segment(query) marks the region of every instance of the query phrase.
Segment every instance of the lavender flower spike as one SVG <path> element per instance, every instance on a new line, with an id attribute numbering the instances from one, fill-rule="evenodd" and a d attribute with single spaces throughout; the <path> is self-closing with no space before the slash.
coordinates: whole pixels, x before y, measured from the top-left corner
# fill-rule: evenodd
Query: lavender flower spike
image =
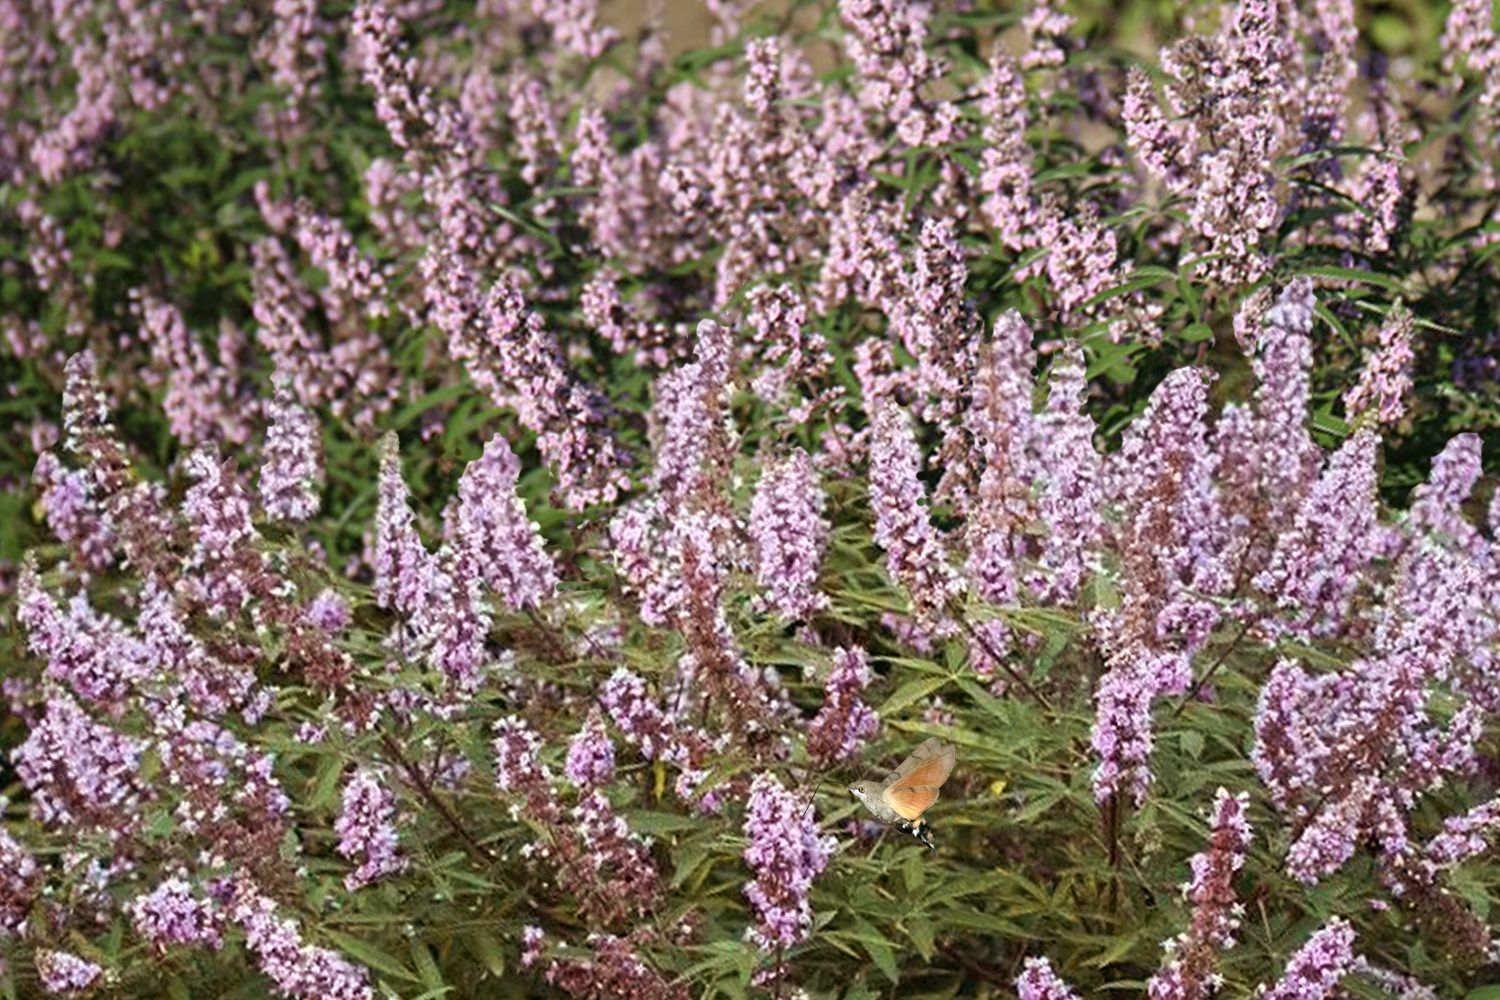
<path id="1" fill-rule="evenodd" d="M 270 423 L 266 437 L 259 487 L 262 503 L 268 518 L 273 521 L 304 521 L 316 514 L 319 506 L 319 491 L 323 477 L 320 430 L 316 418 L 294 398 L 290 375 L 280 371 L 273 377 L 274 397 L 267 410 Z"/>
<path id="2" fill-rule="evenodd" d="M 398 853 L 397 833 L 394 825 L 395 799 L 387 784 L 369 770 L 361 769 L 354 774 L 344 789 L 341 813 L 335 823 L 335 832 L 339 837 L 337 848 L 340 855 L 357 863 L 357 868 L 345 877 L 345 886 L 351 891 L 362 887 L 385 875 L 398 872 L 406 866 L 406 859 Z"/>
<path id="3" fill-rule="evenodd" d="M 36 967 L 43 991 L 49 995 L 69 997 L 82 995 L 96 984 L 103 972 L 99 965 L 68 952 L 48 950 L 39 950 L 36 955 Z"/>
<path id="4" fill-rule="evenodd" d="M 1193 909 L 1192 922 L 1187 932 L 1166 943 L 1167 958 L 1161 970 L 1148 982 L 1149 1000 L 1203 1000 L 1215 990 L 1217 953 L 1232 946 L 1242 910 L 1234 892 L 1233 879 L 1244 864 L 1250 840 L 1250 828 L 1246 818 L 1248 794 L 1232 795 L 1221 787 L 1215 795 L 1209 848 L 1191 859 L 1192 880 L 1182 888 Z"/>
<path id="5" fill-rule="evenodd" d="M 535 608 L 556 591 L 558 570 L 546 551 L 537 525 L 528 519 L 525 505 L 515 494 L 521 466 L 503 436 L 496 434 L 486 445 L 482 456 L 469 464 L 459 482 L 457 507 L 453 533 L 455 542 L 483 579 L 512 609 Z"/>
<path id="6" fill-rule="evenodd" d="M 825 500 L 809 455 L 800 448 L 766 467 L 752 502 L 749 528 L 755 551 L 757 576 L 767 606 L 786 621 L 805 619 L 828 605 L 828 598 L 817 589 L 818 570 L 828 538 L 829 525 L 823 514 Z"/>
<path id="7" fill-rule="evenodd" d="M 865 651 L 858 646 L 850 648 L 839 648 L 834 653 L 832 666 L 824 682 L 825 699 L 823 705 L 808 727 L 807 748 L 810 756 L 826 762 L 844 762 L 853 758 L 867 738 L 874 734 L 879 724 L 875 711 L 862 700 L 861 693 L 872 681 Z"/>
<path id="8" fill-rule="evenodd" d="M 418 609 L 432 558 L 425 548 L 416 530 L 414 516 L 408 504 L 408 492 L 401 471 L 398 440 L 393 431 L 382 439 L 373 563 L 374 567 L 376 599 L 380 606 L 408 614 Z"/>
<path id="9" fill-rule="evenodd" d="M 963 592 L 962 579 L 949 563 L 944 541 L 929 519 L 925 508 L 926 492 L 919 477 L 921 455 L 904 411 L 891 402 L 885 402 L 875 415 L 870 458 L 869 488 L 875 517 L 875 541 L 885 550 L 887 568 L 892 580 L 905 588 L 918 617 L 930 620 L 941 618 L 948 602 Z"/>
<path id="10" fill-rule="evenodd" d="M 835 840 L 818 835 L 816 821 L 805 802 L 770 773 L 761 773 L 753 780 L 743 829 L 750 842 L 742 855 L 758 877 L 744 889 L 758 919 L 748 935 L 766 952 L 797 944 L 808 936 L 812 918 L 808 895 L 812 882 L 820 875 L 827 864 Z"/>

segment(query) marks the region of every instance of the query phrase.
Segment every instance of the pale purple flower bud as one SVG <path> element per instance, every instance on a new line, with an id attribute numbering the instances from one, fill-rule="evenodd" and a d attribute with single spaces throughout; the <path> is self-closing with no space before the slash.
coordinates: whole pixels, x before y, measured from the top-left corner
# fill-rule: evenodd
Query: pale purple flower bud
<path id="1" fill-rule="evenodd" d="M 33 484 L 40 494 L 41 506 L 49 528 L 58 539 L 68 544 L 83 565 L 96 570 L 106 569 L 112 561 L 116 540 L 94 498 L 93 479 L 85 469 L 65 469 L 51 451 L 44 451 L 38 457 L 33 473 Z"/>
<path id="2" fill-rule="evenodd" d="M 1100 680 L 1096 693 L 1096 713 L 1091 734 L 1091 745 L 1099 761 L 1093 780 L 1096 801 L 1105 802 L 1121 791 L 1127 791 L 1137 806 L 1143 801 L 1152 779 L 1149 763 L 1154 741 L 1151 710 L 1153 701 L 1161 695 L 1184 692 L 1191 680 L 1191 668 L 1187 657 L 1178 653 L 1155 653 L 1145 650 L 1125 649 L 1110 657 L 1110 667 Z"/>
<path id="3" fill-rule="evenodd" d="M 216 617 L 233 614 L 250 601 L 254 583 L 253 577 L 260 569 L 264 558 L 252 548 L 260 538 L 251 521 L 251 503 L 228 464 L 221 460 L 216 447 L 205 444 L 190 455 L 187 462 L 188 473 L 196 481 L 187 491 L 182 504 L 183 519 L 191 532 L 193 547 L 186 565 L 189 574 L 184 580 L 194 596 Z"/>
<path id="4" fill-rule="evenodd" d="M 1371 560 L 1381 553 L 1382 535 L 1377 520 L 1377 488 L 1376 463 L 1379 440 L 1371 430 L 1361 430 L 1345 441 L 1331 458 L 1326 470 L 1299 506 L 1290 528 L 1280 534 L 1268 568 L 1255 577 L 1255 586 L 1273 596 L 1278 606 L 1290 615 L 1288 627 L 1305 636 L 1337 634 Z"/>
<path id="5" fill-rule="evenodd" d="M 256 56 L 271 67 L 271 79 L 291 96 L 293 121 L 300 119 L 299 106 L 318 93 L 320 79 L 323 74 L 327 48 L 326 36 L 332 25 L 319 16 L 316 0 L 273 0 L 271 27 L 256 47 Z"/>
<path id="6" fill-rule="evenodd" d="M 305 944 L 294 921 L 277 917 L 275 902 L 247 884 L 236 886 L 228 911 L 230 918 L 243 932 L 247 949 L 254 955 L 257 965 L 272 983 L 278 994 L 291 1000 L 373 1000 L 374 993 L 363 970 L 332 950 Z"/>
<path id="7" fill-rule="evenodd" d="M 190 333 L 179 308 L 135 289 L 131 294 L 134 310 L 140 317 L 142 338 L 148 343 L 155 366 L 166 369 L 167 387 L 163 403 L 173 435 L 184 445 L 194 446 L 220 438 L 241 444 L 248 438 L 251 428 L 243 408 L 235 398 L 237 369 L 232 357 L 225 357 L 222 350 L 219 364 L 212 361 L 201 342 Z"/>
<path id="8" fill-rule="evenodd" d="M 1213 992 L 1218 952 L 1232 947 L 1242 911 L 1232 884 L 1235 876 L 1243 866 L 1250 841 L 1250 828 L 1247 820 L 1248 794 L 1232 795 L 1222 787 L 1217 790 L 1211 820 L 1209 849 L 1191 858 L 1192 878 L 1183 891 L 1193 909 L 1190 929 L 1167 944 L 1167 958 L 1161 970 L 1147 983 L 1149 1000 L 1204 1000 Z"/>
<path id="9" fill-rule="evenodd" d="M 698 324 L 694 360 L 657 379 L 655 412 L 660 430 L 656 442 L 656 459 L 649 483 L 658 494 L 669 511 L 704 484 L 710 472 L 704 467 L 716 457 L 716 445 L 730 433 L 726 401 L 730 387 L 733 353 L 732 331 L 708 319 Z"/>
<path id="10" fill-rule="evenodd" d="M 1122 102 L 1122 117 L 1129 145 L 1145 167 L 1171 191 L 1182 191 L 1187 186 L 1197 144 L 1196 130 L 1190 117 L 1169 121 L 1156 96 L 1150 77 L 1140 67 L 1131 67 L 1127 77 L 1127 90 Z"/>
<path id="11" fill-rule="evenodd" d="M 1031 9 L 1022 19 L 1022 26 L 1028 38 L 1029 46 L 1021 61 L 1022 68 L 1028 70 L 1043 68 L 1055 69 L 1065 63 L 1068 44 L 1067 35 L 1076 21 L 1073 17 L 1057 9 L 1051 0 L 1036 0 Z"/>
<path id="12" fill-rule="evenodd" d="M 398 440 L 394 431 L 382 438 L 373 565 L 378 605 L 409 615 L 421 606 L 425 584 L 433 559 L 418 536 L 413 513 L 408 504 L 408 491 L 401 471 Z"/>
<path id="13" fill-rule="evenodd" d="M 1444 820 L 1442 832 L 1433 838 L 1426 847 L 1423 860 L 1430 870 L 1436 872 L 1453 867 L 1468 859 L 1485 853 L 1489 848 L 1489 844 L 1500 831 L 1500 797 L 1475 807 L 1462 815 L 1449 817 Z"/>
<path id="14" fill-rule="evenodd" d="M 138 777 L 145 744 L 93 721 L 68 694 L 57 692 L 50 693 L 42 718 L 33 726 L 26 740 L 11 754 L 19 778 L 32 795 L 34 816 L 48 826 L 71 826 L 108 831 L 126 831 L 135 825 L 142 795 Z"/>
<path id="15" fill-rule="evenodd" d="M 1121 448 L 1110 457 L 1111 496 L 1123 511 L 1116 541 L 1124 571 L 1125 592 L 1119 622 L 1131 642 L 1149 646 L 1180 634 L 1189 649 L 1202 645 L 1217 618 L 1217 608 L 1202 595 L 1220 592 L 1231 584 L 1224 563 L 1225 525 L 1213 483 L 1215 461 L 1206 439 L 1207 386 L 1199 369 L 1181 368 L 1171 373 L 1154 391 L 1146 409 L 1128 428 Z"/>
<path id="16" fill-rule="evenodd" d="M 96 707 L 117 715 L 124 709 L 128 697 L 151 672 L 147 648 L 114 617 L 93 610 L 84 594 L 77 594 L 65 609 L 39 585 L 34 557 L 24 561 L 17 585 L 17 621 L 26 630 L 28 647 L 36 655 L 47 659 L 46 676 L 68 685 L 78 697 Z"/>
<path id="17" fill-rule="evenodd" d="M 826 866 L 835 843 L 834 838 L 820 836 L 813 810 L 795 793 L 787 790 L 775 776 L 765 771 L 752 780 L 743 829 L 749 842 L 742 856 L 757 876 L 744 890 L 758 921 L 748 934 L 763 951 L 769 952 L 800 943 L 811 929 L 812 913 L 808 897 L 811 885 Z"/>
<path id="18" fill-rule="evenodd" d="M 978 189 L 983 196 L 981 207 L 986 219 L 1009 249 L 1018 252 L 1036 246 L 1039 206 L 1033 190 L 1032 152 L 1026 141 L 1027 110 L 1025 86 L 1016 62 L 1001 46 L 996 46 L 983 85 L 981 109 L 985 119 L 983 149 Z"/>
<path id="19" fill-rule="evenodd" d="M 0 938 L 17 936 L 22 933 L 32 906 L 42 889 L 42 872 L 32 855 L 5 830 L 0 830 Z"/>
<path id="20" fill-rule="evenodd" d="M 1024 321 L 1013 309 L 999 317 L 975 379 L 967 427 L 985 462 L 966 528 L 967 574 L 981 597 L 1000 605 L 1016 605 L 1019 595 L 1016 567 L 1024 552 L 1024 528 L 1032 516 L 1031 489 L 1032 468 L 1026 451 L 1033 427 L 1032 401 L 1034 353 L 1031 346 L 1032 333 Z"/>
<path id="21" fill-rule="evenodd" d="M 1042 571 L 1031 583 L 1040 600 L 1069 603 L 1074 599 L 1102 541 L 1102 459 L 1093 446 L 1094 422 L 1084 409 L 1088 391 L 1082 350 L 1070 342 L 1052 369 L 1046 411 L 1032 421 L 1033 448 L 1037 453 L 1036 468 L 1043 487 L 1037 502 L 1038 514 L 1047 527 L 1038 561 Z"/>
<path id="22" fill-rule="evenodd" d="M 599 24 L 598 0 L 531 0 L 531 7 L 534 13 L 551 28 L 556 42 L 563 48 L 584 59 L 596 60 L 619 39 L 619 33 L 614 28 Z"/>
<path id="23" fill-rule="evenodd" d="M 1461 506 L 1470 496 L 1482 473 L 1482 441 L 1475 433 L 1462 433 L 1454 436 L 1434 460 L 1427 481 L 1417 486 L 1412 493 L 1409 521 L 1413 534 L 1438 537 L 1463 550 L 1471 550 L 1476 544 L 1477 531 L 1464 516 Z"/>
<path id="24" fill-rule="evenodd" d="M 1318 451 L 1308 432 L 1310 380 L 1315 297 L 1310 279 L 1301 276 L 1289 283 L 1265 314 L 1253 350 L 1252 365 L 1258 384 L 1255 395 L 1258 453 L 1256 460 L 1261 470 L 1262 489 L 1271 504 L 1278 525 L 1288 517 L 1310 485 L 1317 469 Z"/>
<path id="25" fill-rule="evenodd" d="M 425 649 L 428 662 L 445 677 L 456 694 L 472 694 L 480 685 L 485 658 L 485 642 L 493 620 L 485 598 L 483 581 L 463 552 L 455 552 L 446 544 L 436 556 L 429 559 L 420 582 L 421 603 L 410 619 L 415 640 Z"/>
<path id="26" fill-rule="evenodd" d="M 541 959 L 545 940 L 545 933 L 541 927 L 533 925 L 528 925 L 523 928 L 520 964 L 522 968 L 529 968 L 537 963 Z"/>
<path id="27" fill-rule="evenodd" d="M 1412 390 L 1412 370 L 1415 359 L 1412 347 L 1413 316 L 1404 306 L 1396 305 L 1379 329 L 1379 347 L 1368 360 L 1358 383 L 1344 394 L 1345 410 L 1352 421 L 1370 412 L 1378 425 L 1395 425 L 1406 415 L 1406 398 Z"/>
<path id="28" fill-rule="evenodd" d="M 751 382 L 753 392 L 769 403 L 781 403 L 794 385 L 811 383 L 825 375 L 833 363 L 825 337 L 809 324 L 806 305 L 792 286 L 782 285 L 777 287 L 759 286 L 749 293 L 747 321 L 751 330 L 751 342 L 756 345 L 761 372 Z"/>
<path id="29" fill-rule="evenodd" d="M 307 606 L 307 614 L 309 619 L 320 628 L 332 634 L 340 633 L 351 624 L 353 619 L 352 612 L 345 598 L 332 588 L 323 588 Z"/>

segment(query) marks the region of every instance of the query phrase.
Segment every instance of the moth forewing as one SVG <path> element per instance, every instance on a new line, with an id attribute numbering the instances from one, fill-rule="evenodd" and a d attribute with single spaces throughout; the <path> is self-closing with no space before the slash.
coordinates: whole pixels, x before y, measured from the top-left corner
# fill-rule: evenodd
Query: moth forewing
<path id="1" fill-rule="evenodd" d="M 929 738 L 914 751 L 891 775 L 882 791 L 882 800 L 895 812 L 908 821 L 916 820 L 936 801 L 940 787 L 949 777 L 955 765 L 956 754 L 953 747 L 935 738 Z"/>

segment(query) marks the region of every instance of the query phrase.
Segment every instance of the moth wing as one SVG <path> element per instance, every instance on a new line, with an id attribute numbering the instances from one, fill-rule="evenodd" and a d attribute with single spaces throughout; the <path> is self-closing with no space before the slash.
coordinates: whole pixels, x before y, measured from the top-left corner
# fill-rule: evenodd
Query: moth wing
<path id="1" fill-rule="evenodd" d="M 908 821 L 915 821 L 937 800 L 939 792 L 938 786 L 927 785 L 896 788 L 886 788 L 882 793 L 883 800 L 896 814 Z"/>
<path id="2" fill-rule="evenodd" d="M 882 792 L 882 798 L 889 807 L 904 819 L 911 821 L 917 819 L 937 800 L 940 788 L 950 775 L 955 765 L 955 752 L 953 747 L 932 737 L 918 747 L 892 774 Z"/>
<path id="3" fill-rule="evenodd" d="M 930 737 L 921 744 L 893 771 L 888 774 L 882 783 L 887 786 L 895 786 L 905 777 L 913 773 L 924 765 L 936 760 L 946 760 L 946 769 L 940 778 L 931 783 L 941 785 L 953 768 L 955 755 L 954 748 L 935 737 Z"/>

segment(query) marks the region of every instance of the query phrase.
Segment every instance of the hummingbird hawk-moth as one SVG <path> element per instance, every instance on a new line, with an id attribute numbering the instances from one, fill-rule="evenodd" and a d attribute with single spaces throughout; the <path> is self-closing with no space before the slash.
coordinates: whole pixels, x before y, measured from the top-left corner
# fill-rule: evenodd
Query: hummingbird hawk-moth
<path id="1" fill-rule="evenodd" d="M 948 779 L 955 765 L 955 748 L 933 736 L 923 742 L 893 771 L 882 781 L 866 780 L 850 786 L 849 790 L 880 821 L 911 834 L 931 850 L 935 850 L 929 823 L 922 816 L 936 800 L 941 786 Z"/>

